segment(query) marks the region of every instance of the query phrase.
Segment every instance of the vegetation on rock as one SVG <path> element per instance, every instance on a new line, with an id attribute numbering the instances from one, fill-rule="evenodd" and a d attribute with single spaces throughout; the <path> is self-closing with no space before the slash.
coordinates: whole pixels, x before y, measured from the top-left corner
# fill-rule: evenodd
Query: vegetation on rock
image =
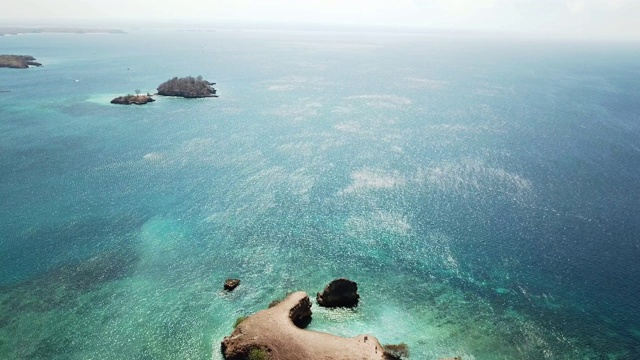
<path id="1" fill-rule="evenodd" d="M 398 344 L 390 344 L 384 345 L 384 352 L 387 359 L 392 360 L 404 360 L 409 358 L 409 350 L 407 344 L 403 343 Z"/>
<path id="2" fill-rule="evenodd" d="M 275 299 L 269 303 L 268 308 L 271 308 L 277 305 L 283 301 L 285 299 Z"/>
<path id="3" fill-rule="evenodd" d="M 233 328 L 234 326 L 234 329 L 242 322 L 248 318 L 248 316 L 241 316 L 236 319 Z"/>
<path id="4" fill-rule="evenodd" d="M 241 281 L 238 279 L 226 279 L 225 283 L 224 284 L 224 289 L 228 291 L 232 291 L 237 287 L 238 287 Z"/>
<path id="5" fill-rule="evenodd" d="M 33 56 L 25 55 L 0 55 L 0 67 L 15 68 L 28 68 L 31 66 L 36 66 L 38 67 L 43 65 L 37 62 Z"/>
<path id="6" fill-rule="evenodd" d="M 216 84 L 204 80 L 201 75 L 196 78 L 189 76 L 190 77 L 181 78 L 175 77 L 159 85 L 157 89 L 159 95 L 170 96 L 178 96 L 188 98 L 193 98 L 212 97 L 216 96 L 216 90 L 211 86 Z"/>
<path id="7" fill-rule="evenodd" d="M 251 360 L 265 360 L 269 359 L 268 352 L 265 350 L 261 348 L 254 348 L 249 352 L 249 356 L 248 359 Z"/>

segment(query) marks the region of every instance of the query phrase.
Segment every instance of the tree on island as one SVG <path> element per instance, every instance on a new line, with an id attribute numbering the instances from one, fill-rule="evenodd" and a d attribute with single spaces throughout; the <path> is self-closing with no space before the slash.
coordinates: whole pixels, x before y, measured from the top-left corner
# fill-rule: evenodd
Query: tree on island
<path id="1" fill-rule="evenodd" d="M 189 76 L 188 77 L 182 78 L 175 77 L 159 85 L 157 89 L 159 95 L 170 96 L 179 96 L 187 98 L 192 98 L 211 97 L 216 96 L 216 90 L 211 86 L 216 84 L 204 80 L 201 75 L 196 78 Z"/>

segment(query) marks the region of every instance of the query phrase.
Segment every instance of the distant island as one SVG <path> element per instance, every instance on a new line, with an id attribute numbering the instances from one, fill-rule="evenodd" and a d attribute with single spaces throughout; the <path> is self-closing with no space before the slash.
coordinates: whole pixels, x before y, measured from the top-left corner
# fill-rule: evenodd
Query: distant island
<path id="1" fill-rule="evenodd" d="M 217 97 L 216 90 L 212 86 L 216 84 L 205 80 L 201 76 L 195 77 L 190 76 L 182 78 L 175 77 L 159 85 L 157 89 L 159 91 L 155 95 L 180 97 L 189 98 L 194 98 Z M 155 101 L 151 94 L 141 95 L 139 90 L 136 90 L 136 95 L 129 94 L 124 96 L 117 97 L 110 101 L 112 104 L 131 105 L 131 104 L 140 105 Z"/>
<path id="2" fill-rule="evenodd" d="M 128 94 L 130 95 L 122 96 L 113 99 L 110 103 L 114 104 L 129 105 L 135 104 L 136 105 L 143 105 L 155 101 L 150 94 L 142 95 L 138 94 L 134 95 Z"/>
<path id="3" fill-rule="evenodd" d="M 84 28 L 62 27 L 0 27 L 0 36 L 7 35 L 29 34 L 40 33 L 58 33 L 81 34 L 94 34 L 98 33 L 119 34 L 124 34 L 125 32 L 121 30 L 113 29 L 96 29 Z"/>
<path id="4" fill-rule="evenodd" d="M 39 67 L 43 65 L 35 61 L 36 60 L 33 56 L 25 55 L 0 55 L 0 67 L 9 68 L 29 68 L 30 66 L 34 66 Z"/>
<path id="5" fill-rule="evenodd" d="M 157 89 L 158 91 L 157 95 L 170 96 L 175 96 L 187 98 L 217 97 L 216 90 L 211 86 L 216 84 L 205 80 L 200 75 L 196 78 L 190 76 L 182 78 L 175 77 L 159 85 Z"/>

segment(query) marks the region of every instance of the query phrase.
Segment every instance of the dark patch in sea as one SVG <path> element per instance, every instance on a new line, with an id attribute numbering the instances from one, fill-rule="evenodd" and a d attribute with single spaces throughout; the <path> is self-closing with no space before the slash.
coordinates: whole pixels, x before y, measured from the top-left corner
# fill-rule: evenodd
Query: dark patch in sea
<path id="1" fill-rule="evenodd" d="M 15 314 L 21 312 L 44 312 L 59 309 L 70 309 L 78 307 L 78 297 L 109 282 L 125 278 L 132 273 L 138 260 L 138 256 L 133 251 L 120 250 L 105 252 L 78 263 L 63 265 L 22 283 L 0 287 L 0 291 L 3 295 L 1 314 Z"/>
<path id="2" fill-rule="evenodd" d="M 89 218 L 52 225 L 50 224 L 25 230 L 17 229 L 4 229 L 0 231 L 9 246 L 0 254 L 0 261 L 5 267 L 0 269 L 0 275 L 3 275 L 0 284 L 9 285 L 11 281 L 18 283 L 52 270 L 62 263 L 78 263 L 100 253 L 117 250 L 132 245 L 136 240 L 136 234 L 146 219 L 140 215 L 115 217 L 108 220 L 100 218 Z"/>
<path id="3" fill-rule="evenodd" d="M 67 337 L 47 337 L 37 343 L 36 347 L 34 351 L 28 354 L 28 359 L 49 359 L 57 357 L 66 354 L 71 353 L 73 349 L 74 345 L 73 340 Z"/>

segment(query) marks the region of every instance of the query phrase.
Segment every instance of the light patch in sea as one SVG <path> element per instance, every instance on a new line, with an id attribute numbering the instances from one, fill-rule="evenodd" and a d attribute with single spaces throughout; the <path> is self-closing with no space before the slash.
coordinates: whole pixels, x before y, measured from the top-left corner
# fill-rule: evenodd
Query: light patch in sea
<path id="1" fill-rule="evenodd" d="M 412 77 L 408 77 L 404 79 L 406 81 L 405 85 L 410 88 L 417 89 L 439 89 L 447 85 L 448 83 L 447 81 L 430 79 L 428 78 Z"/>
<path id="2" fill-rule="evenodd" d="M 117 97 L 123 95 L 121 94 L 93 94 L 95 95 L 91 95 L 85 100 L 88 102 L 96 104 L 113 106 L 111 105 L 114 105 L 110 103 L 111 100 Z"/>
<path id="3" fill-rule="evenodd" d="M 418 183 L 429 185 L 441 191 L 450 192 L 456 192 L 463 195 L 473 192 L 492 191 L 505 193 L 513 195 L 516 200 L 522 200 L 522 197 L 532 192 L 533 184 L 527 179 L 516 173 L 507 171 L 502 168 L 494 167 L 490 166 L 479 160 L 471 159 L 464 159 L 458 162 L 446 162 L 424 169 L 425 168 L 418 169 L 415 179 Z"/>
<path id="4" fill-rule="evenodd" d="M 405 251 L 409 255 L 409 259 L 420 262 L 425 267 L 433 269 L 438 272 L 446 272 L 448 276 L 453 276 L 459 278 L 464 278 L 457 256 L 452 249 L 452 242 L 455 240 L 443 232 L 435 231 L 426 235 L 423 239 L 415 242 L 414 247 L 411 251 Z"/>
<path id="5" fill-rule="evenodd" d="M 335 106 L 331 111 L 331 113 L 335 114 L 344 115 L 352 114 L 356 111 L 355 110 L 353 106 Z"/>
<path id="6" fill-rule="evenodd" d="M 298 88 L 296 85 L 290 84 L 285 84 L 283 85 L 272 85 L 267 88 L 268 91 L 290 91 L 294 90 Z"/>
<path id="7" fill-rule="evenodd" d="M 301 142 L 289 143 L 280 145 L 278 148 L 279 151 L 290 156 L 301 156 L 306 158 L 310 158 L 316 151 L 316 145 L 311 142 L 307 142 L 299 141 Z"/>
<path id="8" fill-rule="evenodd" d="M 315 101 L 301 101 L 301 104 L 291 105 L 282 105 L 279 107 L 266 112 L 270 115 L 274 115 L 292 120 L 296 122 L 309 119 L 314 118 L 320 115 L 320 110 L 323 106 L 321 102 Z"/>
<path id="9" fill-rule="evenodd" d="M 287 194 L 297 196 L 300 201 L 309 201 L 308 194 L 315 184 L 315 177 L 309 173 L 309 169 L 303 167 L 290 171 L 280 166 L 273 166 L 257 170 L 244 180 L 236 184 L 230 198 L 234 200 L 224 212 L 216 212 L 205 219 L 210 222 L 238 219 L 253 219 L 256 215 L 264 213 L 278 206 L 279 202 L 279 195 Z"/>
<path id="10" fill-rule="evenodd" d="M 223 107 L 219 110 L 226 114 L 233 115 L 241 114 L 242 113 L 246 110 L 240 107 Z"/>
<path id="11" fill-rule="evenodd" d="M 379 169 L 364 168 L 353 172 L 352 171 L 351 177 L 352 181 L 350 185 L 338 193 L 338 195 L 353 194 L 357 194 L 372 190 L 377 190 L 392 189 L 400 186 L 404 186 L 407 182 L 407 179 L 398 170 L 390 171 Z"/>
<path id="12" fill-rule="evenodd" d="M 346 220 L 345 225 L 349 235 L 356 237 L 367 236 L 373 234 L 377 234 L 381 232 L 385 232 L 402 236 L 408 236 L 411 232 L 412 228 L 406 216 L 396 213 L 385 211 L 377 211 L 367 216 L 361 215 L 351 216 Z"/>
<path id="13" fill-rule="evenodd" d="M 163 154 L 158 152 L 152 152 L 144 155 L 143 158 L 145 161 L 154 162 L 159 162 L 163 160 L 164 158 Z"/>
<path id="14" fill-rule="evenodd" d="M 372 132 L 372 131 L 364 128 L 357 122 L 349 121 L 351 122 L 344 122 L 337 124 L 333 125 L 333 128 L 342 132 L 356 134 L 368 134 Z"/>
<path id="15" fill-rule="evenodd" d="M 180 258 L 180 251 L 184 243 L 188 238 L 188 231 L 177 221 L 173 219 L 166 219 L 158 216 L 150 219 L 144 224 L 140 230 L 139 237 L 138 252 L 140 255 L 140 260 L 137 265 L 137 272 L 142 273 L 154 273 L 161 269 L 172 266 L 178 262 Z"/>
<path id="16" fill-rule="evenodd" d="M 302 90 L 306 89 L 311 90 L 320 90 L 325 87 L 328 83 L 323 79 L 319 77 L 290 76 L 289 76 L 278 79 L 264 82 L 267 87 L 267 91 L 276 92 L 288 92 L 296 90 Z"/>
<path id="17" fill-rule="evenodd" d="M 382 109 L 401 109 L 406 107 L 412 104 L 412 100 L 408 98 L 400 96 L 395 95 L 383 94 L 370 94 L 366 95 L 360 95 L 347 97 L 348 100 L 364 101 L 366 105 L 373 108 Z"/>
<path id="18" fill-rule="evenodd" d="M 195 153 L 212 150 L 215 144 L 214 140 L 210 138 L 195 138 L 185 142 L 182 146 L 182 151 L 190 153 Z"/>

